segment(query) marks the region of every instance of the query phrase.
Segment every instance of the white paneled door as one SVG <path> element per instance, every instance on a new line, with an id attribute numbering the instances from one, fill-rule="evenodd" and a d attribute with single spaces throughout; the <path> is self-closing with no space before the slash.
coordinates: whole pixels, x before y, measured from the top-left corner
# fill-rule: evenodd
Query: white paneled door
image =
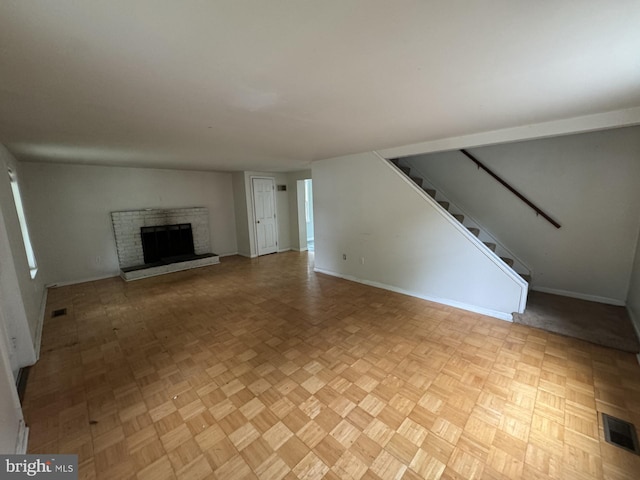
<path id="1" fill-rule="evenodd" d="M 268 178 L 254 177 L 252 180 L 256 234 L 257 250 L 258 255 L 263 255 L 277 252 L 277 229 L 275 195 L 275 183 L 273 178 Z"/>

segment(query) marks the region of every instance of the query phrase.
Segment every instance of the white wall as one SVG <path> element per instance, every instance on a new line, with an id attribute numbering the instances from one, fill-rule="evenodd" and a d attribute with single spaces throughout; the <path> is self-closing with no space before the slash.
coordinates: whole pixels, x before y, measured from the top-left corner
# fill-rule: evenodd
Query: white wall
<path id="1" fill-rule="evenodd" d="M 119 268 L 110 212 L 132 209 L 157 208 L 174 208 L 199 206 L 208 208 L 212 251 L 220 256 L 237 252 L 235 217 L 231 173 L 225 173 L 38 163 L 22 163 L 22 171 L 26 208 L 31 220 L 33 241 L 39 254 L 38 260 L 44 271 L 43 280 L 48 284 L 83 281 L 119 274 Z"/>
<path id="2" fill-rule="evenodd" d="M 42 323 L 40 309 L 45 298 L 42 280 L 42 268 L 35 279 L 31 278 L 8 175 L 9 166 L 17 175 L 19 183 L 22 187 L 22 172 L 20 166 L 4 146 L 0 145 L 0 453 L 23 453 L 26 442 L 22 413 L 15 385 L 15 376 L 20 368 L 34 363 L 36 359 L 38 336 Z M 27 221 L 32 220 L 27 211 Z M 35 254 L 38 259 L 39 253 L 36 248 Z"/>
<path id="3" fill-rule="evenodd" d="M 17 443 L 21 433 L 21 429 L 24 425 L 22 412 L 7 354 L 8 347 L 7 340 L 4 329 L 0 327 L 0 453 L 4 454 L 25 453 Z M 4 322 L 2 313 L 0 310 L 0 322 Z"/>
<path id="4" fill-rule="evenodd" d="M 635 255 L 630 282 L 629 290 L 626 301 L 627 305 L 627 309 L 633 322 L 639 338 L 640 338 L 640 237 L 636 247 Z"/>
<path id="5" fill-rule="evenodd" d="M 2 300 L 1 307 L 6 323 L 5 327 L 8 338 L 9 357 L 12 369 L 15 373 L 21 367 L 33 364 L 36 360 L 38 336 L 42 323 L 42 315 L 41 310 L 45 297 L 43 278 L 46 268 L 40 264 L 41 254 L 39 249 L 35 247 L 35 255 L 40 269 L 35 279 L 31 277 L 8 174 L 9 167 L 17 174 L 18 182 L 24 198 L 24 176 L 21 166 L 5 148 L 0 145 L 0 296 Z M 27 210 L 26 215 L 30 232 L 33 233 L 34 223 L 31 212 Z"/>
<path id="6" fill-rule="evenodd" d="M 233 172 L 232 178 L 234 205 L 237 243 L 237 253 L 246 257 L 251 257 L 251 244 L 249 232 L 249 212 L 252 207 L 247 201 L 247 192 L 244 172 Z"/>
<path id="7" fill-rule="evenodd" d="M 485 312 L 503 318 L 509 318 L 512 312 L 519 310 L 526 291 L 526 284 L 505 267 L 503 263 L 482 245 L 478 246 L 469 233 L 456 222 L 443 214 L 441 208 L 402 176 L 390 164 L 371 153 L 314 162 L 313 169 L 316 242 L 315 264 L 316 270 L 396 290 L 472 310 Z"/>
<path id="8" fill-rule="evenodd" d="M 33 364 L 36 360 L 36 335 L 32 328 L 38 329 L 37 324 L 41 322 L 37 315 L 29 321 L 23 297 L 21 293 L 21 287 L 17 274 L 13 257 L 13 253 L 9 247 L 9 233 L 6 228 L 4 217 L 0 212 L 0 312 L 2 324 L 0 327 L 6 335 L 7 353 L 10 366 L 14 376 L 17 377 L 20 368 Z M 35 327 L 30 326 L 34 323 Z"/>
<path id="9" fill-rule="evenodd" d="M 465 157 L 457 151 L 426 155 L 413 159 L 409 162 L 460 208 L 466 211 L 531 268 L 533 275 L 532 285 L 535 289 L 623 305 L 626 298 L 637 239 L 640 214 L 640 126 L 620 129 L 470 149 L 471 153 L 561 224 L 562 229 L 556 229 Z"/>
<path id="10" fill-rule="evenodd" d="M 275 177 L 276 191 L 276 205 L 278 232 L 278 252 L 286 251 L 291 249 L 291 241 L 290 232 L 291 228 L 290 224 L 289 209 L 288 178 L 286 174 L 279 174 Z M 288 189 L 284 191 L 278 191 L 278 185 L 285 185 Z"/>

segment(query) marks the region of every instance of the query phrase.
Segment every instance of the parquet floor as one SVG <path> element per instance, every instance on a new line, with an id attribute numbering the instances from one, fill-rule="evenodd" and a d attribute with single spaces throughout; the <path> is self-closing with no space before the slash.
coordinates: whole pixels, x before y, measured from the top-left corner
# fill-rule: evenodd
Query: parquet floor
<path id="1" fill-rule="evenodd" d="M 41 359 L 30 373 L 24 408 L 30 431 L 30 453 L 78 453 L 81 478 L 196 479 L 400 479 L 638 479 L 640 457 L 605 443 L 599 412 L 607 412 L 640 425 L 640 369 L 633 355 L 382 290 L 314 273 L 306 253 L 291 252 L 253 259 L 225 257 L 220 265 L 129 283 L 112 279 L 50 290 L 47 310 L 67 307 L 68 314 L 45 322 Z"/>

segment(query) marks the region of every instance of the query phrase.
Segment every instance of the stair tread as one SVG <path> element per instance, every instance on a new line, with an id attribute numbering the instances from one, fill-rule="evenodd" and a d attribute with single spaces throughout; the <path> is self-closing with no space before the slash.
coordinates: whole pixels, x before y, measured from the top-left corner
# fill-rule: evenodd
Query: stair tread
<path id="1" fill-rule="evenodd" d="M 409 167 L 399 166 L 400 170 L 404 172 L 405 174 L 409 176 L 410 174 L 411 169 Z"/>
<path id="2" fill-rule="evenodd" d="M 453 214 L 453 217 L 461 223 L 463 223 L 464 219 L 464 215 L 458 214 Z"/>
<path id="3" fill-rule="evenodd" d="M 425 189 L 425 192 L 430 196 L 435 199 L 436 194 L 436 190 L 432 189 Z"/>
<path id="4" fill-rule="evenodd" d="M 500 257 L 503 262 L 504 262 L 511 267 L 513 267 L 514 263 L 514 260 L 510 258 L 506 257 Z"/>
<path id="5" fill-rule="evenodd" d="M 491 242 L 483 242 L 489 249 L 495 252 L 496 246 L 496 244 Z"/>
<path id="6" fill-rule="evenodd" d="M 472 227 L 467 227 L 469 231 L 477 237 L 479 235 L 480 231 L 478 228 Z"/>
<path id="7" fill-rule="evenodd" d="M 397 166 L 399 166 L 400 158 L 393 158 L 388 160 L 393 164 Z"/>
<path id="8" fill-rule="evenodd" d="M 423 180 L 423 179 L 419 177 L 415 177 L 411 176 L 410 179 L 415 183 L 420 186 L 422 186 Z"/>
<path id="9" fill-rule="evenodd" d="M 450 203 L 446 201 L 438 201 L 439 204 L 446 210 L 448 210 L 450 206 Z"/>

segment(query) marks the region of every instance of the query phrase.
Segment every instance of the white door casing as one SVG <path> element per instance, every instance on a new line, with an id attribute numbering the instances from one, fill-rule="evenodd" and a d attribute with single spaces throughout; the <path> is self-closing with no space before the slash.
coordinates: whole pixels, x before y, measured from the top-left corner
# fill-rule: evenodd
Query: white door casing
<path id="1" fill-rule="evenodd" d="M 278 247 L 276 211 L 275 198 L 275 182 L 273 178 L 265 177 L 252 177 L 252 193 L 254 205 L 254 215 L 257 253 L 259 256 L 277 252 Z"/>

